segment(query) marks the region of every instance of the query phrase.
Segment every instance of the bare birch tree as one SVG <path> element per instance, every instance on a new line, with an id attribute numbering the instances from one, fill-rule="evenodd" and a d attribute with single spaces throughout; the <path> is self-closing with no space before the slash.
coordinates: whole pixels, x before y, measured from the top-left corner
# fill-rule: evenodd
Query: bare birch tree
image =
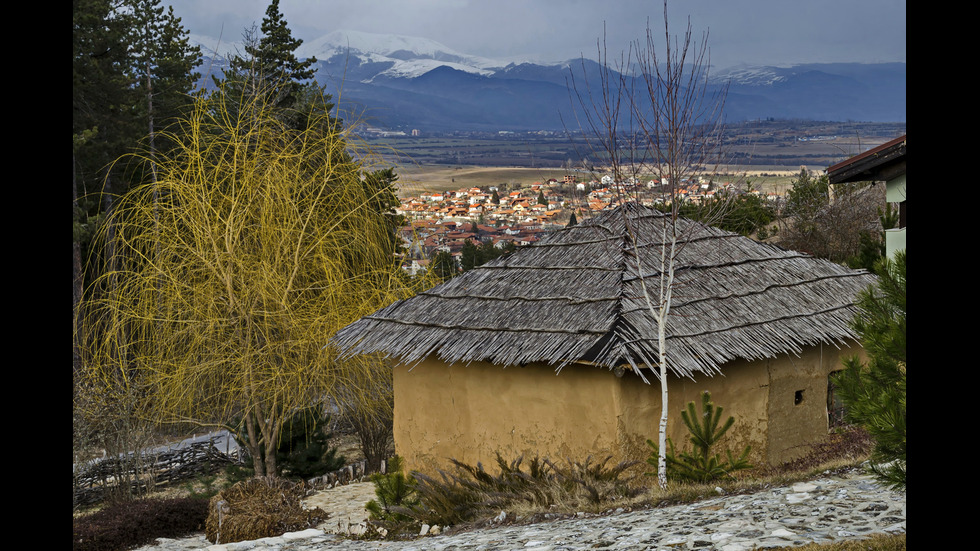
<path id="1" fill-rule="evenodd" d="M 663 35 L 656 33 L 648 25 L 645 38 L 631 43 L 628 50 L 611 60 L 604 39 L 599 45 L 598 82 L 590 82 L 583 62 L 584 81 L 572 81 L 573 94 L 582 108 L 582 123 L 591 155 L 602 158 L 612 175 L 618 201 L 650 202 L 665 213 L 657 236 L 640 236 L 624 210 L 628 235 L 645 304 L 658 326 L 658 358 L 644 360 L 660 381 L 662 406 L 659 424 L 658 483 L 666 488 L 666 435 L 668 419 L 668 368 L 671 364 L 667 339 L 667 326 L 677 281 L 675 277 L 676 260 L 685 240 L 678 221 L 688 182 L 717 173 L 723 161 L 723 109 L 728 87 L 722 86 L 713 93 L 708 81 L 710 61 L 706 33 L 695 42 L 690 19 L 683 36 L 672 35 L 669 28 L 667 6 L 664 1 Z M 653 265 L 645 265 L 641 248 L 653 241 L 662 245 Z M 711 207 L 712 216 L 719 216 L 725 211 L 716 204 Z M 642 180 L 652 177 L 649 190 L 644 193 Z"/>

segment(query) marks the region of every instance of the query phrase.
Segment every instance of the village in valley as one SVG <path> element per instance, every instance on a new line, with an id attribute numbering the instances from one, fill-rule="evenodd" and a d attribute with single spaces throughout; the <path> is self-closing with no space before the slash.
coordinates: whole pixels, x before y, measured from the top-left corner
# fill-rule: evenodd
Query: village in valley
<path id="1" fill-rule="evenodd" d="M 451 255 L 457 267 L 462 267 L 462 255 L 467 243 L 474 246 L 491 246 L 503 251 L 537 242 L 543 235 L 591 217 L 603 211 L 613 209 L 629 197 L 650 206 L 661 205 L 667 182 L 631 177 L 618 181 L 608 174 L 595 179 L 568 175 L 532 183 L 528 186 L 517 184 L 463 188 L 438 192 L 425 192 L 402 199 L 395 212 L 407 222 L 398 231 L 406 252 L 403 269 L 413 276 L 425 271 L 436 253 L 442 252 Z M 775 205 L 782 197 L 773 192 L 764 194 L 757 190 L 746 191 L 730 180 L 719 182 L 699 176 L 695 181 L 686 181 L 672 191 L 686 203 L 697 204 L 712 201 L 721 196 L 731 196 L 747 193 L 761 197 Z"/>

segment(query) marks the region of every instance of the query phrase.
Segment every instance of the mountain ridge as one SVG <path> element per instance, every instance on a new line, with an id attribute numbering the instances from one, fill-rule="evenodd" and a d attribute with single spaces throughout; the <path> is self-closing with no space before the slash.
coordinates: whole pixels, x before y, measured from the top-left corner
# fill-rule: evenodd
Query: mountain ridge
<path id="1" fill-rule="evenodd" d="M 564 122 L 582 116 L 580 100 L 598 92 L 597 87 L 586 88 L 586 83 L 597 83 L 598 63 L 584 58 L 544 64 L 521 58 L 498 60 L 470 55 L 425 38 L 339 30 L 303 44 L 297 52 L 299 58 L 317 57 L 317 80 L 332 96 L 341 98 L 339 108 L 344 110 L 346 101 L 361 110 L 372 112 L 374 125 L 396 129 L 449 130 L 564 130 Z M 707 89 L 710 94 L 727 89 L 726 119 L 732 121 L 772 118 L 820 120 L 904 122 L 906 120 L 906 63 L 808 63 L 782 67 L 741 65 L 712 72 Z M 224 56 L 214 56 L 215 67 L 227 66 Z"/>

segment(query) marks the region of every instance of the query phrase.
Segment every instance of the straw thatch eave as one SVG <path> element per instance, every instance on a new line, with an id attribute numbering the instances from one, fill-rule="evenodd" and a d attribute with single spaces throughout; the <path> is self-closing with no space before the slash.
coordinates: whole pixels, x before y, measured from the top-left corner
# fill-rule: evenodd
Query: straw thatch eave
<path id="1" fill-rule="evenodd" d="M 655 210 L 629 203 L 577 226 L 563 229 L 534 244 L 464 274 L 415 297 L 395 303 L 339 331 L 332 341 L 347 354 L 378 353 L 411 364 L 433 355 L 449 363 L 482 361 L 509 366 L 542 361 L 560 368 L 577 360 L 610 368 L 625 364 L 637 369 L 654 365 L 658 356 L 656 319 L 650 312 L 642 290 L 643 279 L 648 287 L 660 285 L 659 258 L 664 246 L 664 215 Z M 852 303 L 856 293 L 872 282 L 871 275 L 680 218 L 676 228 L 679 236 L 671 311 L 666 329 L 671 371 L 678 376 L 718 373 L 722 364 L 738 358 L 750 360 L 775 357 L 821 343 L 839 345 L 856 338 L 848 323 L 855 311 Z"/>

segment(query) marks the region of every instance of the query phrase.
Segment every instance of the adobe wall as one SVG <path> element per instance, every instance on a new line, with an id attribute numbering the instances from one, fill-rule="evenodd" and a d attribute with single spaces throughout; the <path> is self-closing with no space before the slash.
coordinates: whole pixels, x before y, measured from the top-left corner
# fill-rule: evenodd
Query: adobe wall
<path id="1" fill-rule="evenodd" d="M 807 445 L 822 440 L 828 433 L 828 375 L 843 368 L 842 362 L 845 357 L 863 353 L 859 345 L 838 349 L 832 346 L 824 345 L 807 349 L 799 357 L 786 356 L 770 361 L 770 383 L 768 409 L 769 427 L 767 461 L 775 465 L 798 458 L 808 451 Z"/>
<path id="2" fill-rule="evenodd" d="M 593 367 L 569 366 L 556 375 L 553 367 L 542 364 L 505 368 L 485 363 L 447 366 L 444 362 L 429 359 L 410 370 L 404 366 L 396 366 L 394 373 L 395 403 L 394 433 L 396 452 L 404 458 L 408 469 L 432 473 L 436 467 L 446 468 L 451 457 L 470 464 L 481 462 L 486 466 L 495 465 L 495 453 L 498 449 L 508 461 L 523 453 L 528 461 L 535 455 L 548 456 L 554 459 L 569 457 L 583 460 L 587 455 L 603 456 L 617 453 L 618 380 L 609 371 Z"/>
<path id="3" fill-rule="evenodd" d="M 769 395 L 769 371 L 767 362 L 749 362 L 739 361 L 726 364 L 721 375 L 710 377 L 700 375 L 695 380 L 670 376 L 668 380 L 668 437 L 672 439 L 676 448 L 680 450 L 688 446 L 688 431 L 681 417 L 681 412 L 689 402 L 695 402 L 697 412 L 701 413 L 701 393 L 710 391 L 713 403 L 724 408 L 724 418 L 734 416 L 736 421 L 721 444 L 739 452 L 746 445 L 752 445 L 751 462 L 764 461 L 767 441 L 767 410 Z M 645 460 L 652 450 L 646 443 L 646 438 L 656 442 L 661 412 L 661 388 L 658 380 L 647 374 L 650 384 L 645 384 L 636 376 L 628 374 L 621 379 L 624 395 L 621 440 L 629 458 Z"/>
<path id="4" fill-rule="evenodd" d="M 582 460 L 591 455 L 599 461 L 612 454 L 617 462 L 622 459 L 646 460 L 651 451 L 645 440 L 656 438 L 660 412 L 660 384 L 652 376 L 648 385 L 629 371 L 620 379 L 607 369 L 580 365 L 567 366 L 557 375 L 552 367 L 542 364 L 505 368 L 491 364 L 449 365 L 431 358 L 411 369 L 398 365 L 394 371 L 395 405 L 394 433 L 396 449 L 409 469 L 429 472 L 448 466 L 450 457 L 472 464 L 493 465 L 498 449 L 508 461 L 524 453 L 526 460 L 536 455 Z M 841 366 L 841 356 L 851 354 L 826 345 L 805 350 L 799 358 L 791 356 L 753 362 L 737 361 L 725 365 L 721 376 L 669 380 L 669 435 L 679 449 L 686 445 L 688 433 L 679 414 L 689 401 L 700 405 L 700 393 L 709 390 L 715 404 L 725 407 L 725 418 L 731 414 L 737 419 L 722 445 L 738 451 L 747 444 L 753 448 L 750 460 L 757 464 L 778 464 L 803 455 L 807 445 L 827 436 L 827 375 Z"/>
<path id="5" fill-rule="evenodd" d="M 721 444 L 720 454 L 726 447 L 738 453 L 747 445 L 752 446 L 750 461 L 754 464 L 778 465 L 806 454 L 809 445 L 820 441 L 828 435 L 828 375 L 842 368 L 842 358 L 862 352 L 860 347 L 838 349 L 830 344 L 805 349 L 799 356 L 785 355 L 775 359 L 753 361 L 733 361 L 722 367 L 722 374 L 713 377 L 699 376 L 693 380 L 670 377 L 668 385 L 668 435 L 679 449 L 688 445 L 688 432 L 680 416 L 682 410 L 692 400 L 700 413 L 700 396 L 703 391 L 710 391 L 714 404 L 724 407 L 724 418 L 734 416 L 736 421 Z M 660 384 L 651 376 L 651 385 L 645 385 L 634 376 L 628 375 L 622 378 L 623 391 L 620 445 L 627 457 L 644 460 L 650 449 L 645 443 L 647 438 L 655 440 L 660 415 Z"/>

